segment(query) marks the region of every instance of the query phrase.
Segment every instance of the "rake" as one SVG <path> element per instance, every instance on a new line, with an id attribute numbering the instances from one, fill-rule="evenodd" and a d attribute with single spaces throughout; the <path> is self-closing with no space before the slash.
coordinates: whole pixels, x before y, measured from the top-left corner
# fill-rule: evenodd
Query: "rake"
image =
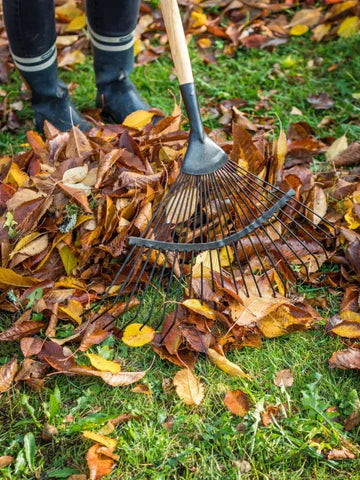
<path id="1" fill-rule="evenodd" d="M 164 333 L 163 339 L 175 323 L 184 295 L 201 303 L 208 302 L 216 309 L 215 297 L 219 289 L 236 296 L 240 292 L 244 295 L 262 295 L 264 281 L 268 284 L 273 294 L 286 294 L 291 284 L 309 277 L 309 273 L 320 267 L 319 258 L 327 259 L 327 244 L 332 238 L 332 225 L 295 198 L 295 192 L 292 188 L 286 192 L 256 176 L 228 158 L 224 151 L 205 134 L 200 114 L 190 60 L 178 5 L 176 0 L 160 0 L 161 7 L 183 99 L 190 124 L 189 145 L 183 161 L 180 174 L 164 196 L 141 236 L 129 238 L 129 250 L 126 258 L 120 258 L 121 266 L 101 302 L 111 301 L 92 321 L 112 310 L 122 295 L 127 295 L 122 313 L 132 310 L 125 318 L 126 326 L 139 316 L 144 325 L 154 318 L 157 329 L 162 324 L 167 314 L 171 313 L 169 329 Z"/>

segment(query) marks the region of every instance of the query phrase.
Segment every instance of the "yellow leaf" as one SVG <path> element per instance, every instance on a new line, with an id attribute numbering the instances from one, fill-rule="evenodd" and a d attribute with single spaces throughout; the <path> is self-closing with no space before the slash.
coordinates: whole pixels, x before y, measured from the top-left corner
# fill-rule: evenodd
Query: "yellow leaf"
<path id="1" fill-rule="evenodd" d="M 332 332 L 342 337 L 351 338 L 360 338 L 360 323 L 357 322 L 345 321 L 340 324 L 336 326 L 332 329 Z"/>
<path id="2" fill-rule="evenodd" d="M 331 23 L 325 23 L 323 24 L 318 25 L 312 30 L 313 38 L 313 39 L 319 42 L 328 34 L 331 28 Z"/>
<path id="3" fill-rule="evenodd" d="M 197 28 L 207 24 L 207 15 L 201 12 L 192 11 L 191 13 L 192 27 Z"/>
<path id="4" fill-rule="evenodd" d="M 355 16 L 350 16 L 352 17 L 348 17 L 344 20 L 342 22 L 339 27 L 337 32 L 338 36 L 342 37 L 343 38 L 347 38 L 351 36 L 356 34 L 359 30 L 359 17 Z"/>
<path id="5" fill-rule="evenodd" d="M 144 43 L 142 42 L 140 38 L 137 38 L 134 44 L 134 55 L 135 57 L 141 52 L 145 49 Z"/>
<path id="6" fill-rule="evenodd" d="M 349 310 L 346 310 L 340 314 L 340 318 L 343 320 L 360 323 L 360 314 Z"/>
<path id="7" fill-rule="evenodd" d="M 360 228 L 360 222 L 358 218 L 354 215 L 353 210 L 353 204 L 351 200 L 347 198 L 344 202 L 344 204 L 347 210 L 346 211 L 346 215 L 345 213 L 344 218 L 347 223 L 349 228 L 353 230 L 356 230 L 359 226 Z"/>
<path id="8" fill-rule="evenodd" d="M 278 288 L 279 293 L 283 296 L 285 296 L 285 288 L 283 282 L 276 271 L 274 271 L 274 281 L 276 284 Z"/>
<path id="9" fill-rule="evenodd" d="M 65 31 L 74 31 L 83 29 L 86 25 L 86 18 L 85 14 L 83 14 L 76 17 L 68 24 L 68 25 Z"/>
<path id="10" fill-rule="evenodd" d="M 35 285 L 40 282 L 38 279 L 31 277 L 25 277 L 14 272 L 10 269 L 0 267 L 0 287 L 30 287 Z"/>
<path id="11" fill-rule="evenodd" d="M 22 171 L 18 165 L 16 163 L 12 162 L 11 166 L 7 175 L 4 181 L 4 183 L 9 183 L 12 185 L 16 187 L 20 187 L 27 183 L 29 181 L 29 177 L 26 173 Z"/>
<path id="12" fill-rule="evenodd" d="M 278 163 L 277 169 L 279 170 L 283 167 L 286 155 L 287 155 L 288 148 L 286 135 L 284 131 L 282 130 L 281 129 L 279 136 L 279 138 L 277 144 L 276 155 Z"/>
<path id="13" fill-rule="evenodd" d="M 67 275 L 71 275 L 71 274 L 73 270 L 76 266 L 78 262 L 78 261 L 77 257 L 73 254 L 70 248 L 66 245 L 59 250 L 59 253 L 63 263 Z"/>
<path id="14" fill-rule="evenodd" d="M 219 253 L 215 250 L 201 252 L 195 259 L 195 263 L 192 274 L 193 278 L 197 278 L 201 277 L 201 265 L 202 263 L 203 275 L 208 278 L 212 268 L 213 272 L 221 272 L 222 268 L 228 267 L 233 262 L 234 258 L 233 250 L 230 246 L 226 246 L 221 249 Z"/>
<path id="15" fill-rule="evenodd" d="M 200 38 L 197 42 L 200 47 L 203 48 L 209 48 L 211 46 L 211 42 L 212 43 L 210 38 Z"/>
<path id="16" fill-rule="evenodd" d="M 150 123 L 150 122 L 152 118 L 155 114 L 153 112 L 149 112 L 144 110 L 139 110 L 132 113 L 126 117 L 122 125 L 133 128 L 140 129 Z"/>
<path id="17" fill-rule="evenodd" d="M 83 308 L 82 304 L 76 300 L 70 299 L 66 308 L 61 306 L 58 308 L 69 317 L 79 324 L 79 325 L 82 324 L 82 320 Z"/>
<path id="18" fill-rule="evenodd" d="M 117 440 L 91 431 L 84 431 L 83 434 L 84 437 L 95 442 L 105 446 L 106 447 L 112 452 L 114 451 L 117 445 Z"/>
<path id="19" fill-rule="evenodd" d="M 209 319 L 213 319 L 212 320 L 216 319 L 216 312 L 212 309 L 205 303 L 202 304 L 200 300 L 194 299 L 186 299 L 182 304 L 194 312 L 204 316 Z"/>
<path id="20" fill-rule="evenodd" d="M 206 352 L 211 362 L 215 364 L 215 365 L 226 373 L 233 377 L 249 378 L 247 374 L 237 365 L 228 360 L 226 357 L 219 354 L 213 349 L 208 349 Z"/>
<path id="21" fill-rule="evenodd" d="M 332 143 L 328 149 L 325 154 L 326 160 L 330 161 L 336 156 L 348 148 L 348 144 L 347 137 L 344 135 L 337 139 Z"/>
<path id="22" fill-rule="evenodd" d="M 111 361 L 105 359 L 99 355 L 95 354 L 87 353 L 87 355 L 89 359 L 92 366 L 101 371 L 107 371 L 113 373 L 111 374 L 116 374 L 120 372 L 121 368 L 119 364 L 115 362 Z"/>
<path id="23" fill-rule="evenodd" d="M 290 35 L 297 36 L 303 35 L 304 34 L 308 32 L 309 28 L 307 25 L 299 24 L 294 26 L 290 29 Z"/>
<path id="24" fill-rule="evenodd" d="M 35 239 L 41 235 L 41 233 L 39 232 L 33 232 L 21 238 L 14 248 L 11 254 L 12 255 L 13 255 L 18 252 L 24 247 Z"/>
<path id="25" fill-rule="evenodd" d="M 124 331 L 122 341 L 129 346 L 135 347 L 142 346 L 151 342 L 155 335 L 155 331 L 150 327 L 139 323 L 135 323 L 127 326 Z"/>
<path id="26" fill-rule="evenodd" d="M 62 5 L 55 8 L 56 15 L 71 20 L 82 14 L 82 10 L 77 7 L 76 4 L 75 0 L 68 0 L 67 2 Z"/>
<path id="27" fill-rule="evenodd" d="M 268 338 L 273 338 L 298 330 L 305 330 L 311 326 L 312 320 L 309 314 L 305 314 L 301 317 L 298 312 L 295 312 L 295 316 L 291 314 L 291 305 L 283 305 L 276 310 L 261 318 L 257 323 L 259 330 Z"/>
<path id="28" fill-rule="evenodd" d="M 203 399 L 204 395 L 204 389 L 198 378 L 194 375 L 190 369 L 184 368 L 176 373 L 173 381 L 176 391 L 178 395 L 186 404 L 191 405 L 199 405 Z"/>

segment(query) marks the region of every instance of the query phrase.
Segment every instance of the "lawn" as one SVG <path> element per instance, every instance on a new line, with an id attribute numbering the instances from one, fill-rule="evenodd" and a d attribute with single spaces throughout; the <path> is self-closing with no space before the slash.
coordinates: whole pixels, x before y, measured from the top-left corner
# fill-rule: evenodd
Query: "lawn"
<path id="1" fill-rule="evenodd" d="M 86 473 L 85 455 L 91 443 L 80 436 L 84 430 L 98 431 L 111 418 L 128 412 L 136 417 L 116 427 L 119 461 L 109 479 L 186 480 L 247 479 L 327 479 L 331 476 L 341 479 L 360 479 L 360 463 L 359 459 L 337 461 L 325 459 L 320 450 L 340 447 L 343 437 L 355 444 L 360 428 L 344 433 L 343 422 L 329 421 L 339 416 L 343 419 L 353 411 L 360 385 L 359 375 L 350 371 L 330 370 L 328 360 L 333 352 L 342 348 L 341 338 L 326 335 L 321 323 L 312 331 L 263 341 L 261 349 L 247 347 L 227 355 L 250 375 L 249 380 L 231 378 L 211 364 L 204 356 L 197 364 L 196 372 L 207 389 L 202 406 L 190 407 L 182 404 L 172 389 L 166 388 L 168 378 L 172 379 L 178 368 L 162 360 L 148 346 L 135 349 L 119 343 L 114 344 L 115 356 L 123 359 L 125 370 L 144 370 L 153 364 L 144 381 L 152 390 L 152 396 L 131 392 L 131 387 L 113 388 L 105 386 L 96 379 L 52 375 L 46 382 L 46 387 L 38 395 L 23 386 L 14 388 L 0 398 L 0 454 L 17 457 L 16 463 L 1 470 L 0 479 L 34 479 L 67 478 L 73 473 Z M 240 49 L 235 58 L 219 56 L 217 65 L 204 65 L 192 49 L 193 64 L 202 107 L 233 98 L 243 98 L 247 103 L 243 111 L 252 116 L 274 118 L 274 132 L 278 134 L 281 122 L 285 130 L 292 121 L 308 122 L 320 137 L 338 137 L 344 134 L 352 141 L 358 138 L 360 129 L 359 114 L 360 101 L 351 96 L 360 92 L 359 35 L 316 45 L 305 38 L 294 39 L 272 52 Z M 172 62 L 165 57 L 149 65 L 137 68 L 133 76 L 139 89 L 151 104 L 170 113 L 173 103 L 171 91 L 179 98 L 177 83 L 171 79 Z M 80 84 L 73 95 L 79 108 L 94 106 L 95 88 L 90 57 L 85 64 L 62 74 L 62 79 Z M 26 127 L 15 134 L 0 132 L 0 146 L 2 153 L 21 150 L 20 144 L 26 143 L 25 129 L 31 127 L 31 110 L 26 102 L 19 116 Z M 223 402 L 225 390 L 242 389 L 249 397 L 252 407 L 244 419 L 230 414 Z M 299 292 L 309 298 L 323 297 L 327 299 L 328 309 L 320 312 L 326 317 L 336 313 L 341 300 L 341 291 L 304 288 Z M 327 92 L 335 102 L 330 110 L 314 110 L 306 100 L 309 94 Z M 286 390 L 275 386 L 273 380 L 278 371 L 287 368 L 293 372 L 294 385 Z M 30 469 L 24 449 L 24 434 L 33 432 L 36 442 L 34 465 Z M 284 404 L 283 413 L 265 428 L 260 414 L 268 407 Z M 2 343 L 0 349 L 0 365 L 21 352 L 17 344 Z M 8 102 L 17 100 L 20 79 L 14 74 L 10 84 L 1 87 L 9 93 Z M 45 421 L 57 427 L 59 433 L 50 440 L 43 440 L 41 434 Z M 91 351 L 103 353 L 114 343 L 111 339 Z M 209 114 L 205 123 L 210 128 L 218 128 L 217 119 L 211 119 Z M 325 115 L 334 120 L 324 127 L 317 127 Z M 299 116 L 290 113 L 294 106 L 303 113 Z M 336 411 L 326 416 L 319 414 L 329 408 Z M 265 109 L 259 101 L 266 98 Z"/>

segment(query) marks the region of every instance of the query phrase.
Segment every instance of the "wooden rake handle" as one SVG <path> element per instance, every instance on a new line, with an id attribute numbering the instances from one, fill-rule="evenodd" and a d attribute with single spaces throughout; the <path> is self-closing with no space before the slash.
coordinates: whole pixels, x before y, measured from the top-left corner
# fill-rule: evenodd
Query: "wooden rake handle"
<path id="1" fill-rule="evenodd" d="M 160 4 L 170 45 L 171 52 L 177 75 L 181 86 L 182 85 L 195 82 L 194 81 L 190 59 L 187 45 L 177 0 L 160 0 Z"/>

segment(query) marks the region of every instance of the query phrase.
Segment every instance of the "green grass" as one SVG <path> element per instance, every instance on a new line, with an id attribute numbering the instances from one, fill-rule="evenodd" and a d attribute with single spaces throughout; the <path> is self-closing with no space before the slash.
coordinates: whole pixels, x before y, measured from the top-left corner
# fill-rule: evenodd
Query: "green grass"
<path id="1" fill-rule="evenodd" d="M 325 334 L 322 324 L 313 331 L 264 341 L 261 349 L 246 348 L 228 353 L 229 358 L 249 373 L 251 380 L 233 379 L 220 371 L 203 357 L 197 362 L 196 371 L 207 390 L 203 404 L 198 407 L 187 407 L 180 402 L 174 391 L 166 394 L 162 387 L 163 380 L 172 378 L 179 368 L 156 358 L 144 381 L 152 388 L 153 396 L 131 393 L 131 388 L 110 388 L 96 379 L 54 375 L 47 380 L 45 389 L 36 395 L 22 384 L 0 397 L 0 454 L 17 456 L 16 472 L 13 465 L 1 470 L 0 479 L 18 480 L 38 478 L 67 478 L 72 469 L 79 473 L 86 473 L 85 454 L 91 443 L 81 438 L 83 429 L 99 430 L 109 419 L 125 412 L 141 416 L 115 428 L 120 459 L 110 479 L 186 480 L 247 479 L 295 480 L 300 479 L 360 479 L 360 460 L 328 461 L 316 449 L 317 442 L 324 450 L 340 446 L 344 427 L 330 415 L 323 418 L 302 400 L 313 382 L 318 382 L 315 390 L 321 398 L 317 400 L 322 410 L 336 406 L 342 421 L 353 410 L 356 397 L 354 391 L 360 389 L 360 378 L 355 372 L 329 369 L 327 361 L 334 351 L 345 348 L 341 340 Z M 321 137 L 347 135 L 351 141 L 359 136 L 359 100 L 353 100 L 352 93 L 360 92 L 359 38 L 355 37 L 317 45 L 304 38 L 296 39 L 270 53 L 260 50 L 242 51 L 233 59 L 218 55 L 218 65 L 205 66 L 191 51 L 202 106 L 239 96 L 248 102 L 244 110 L 252 117 L 261 94 L 270 98 L 269 110 L 259 109 L 255 115 L 275 118 L 275 131 L 279 129 L 278 116 L 285 128 L 293 121 L 307 121 Z M 171 113 L 173 102 L 169 89 L 179 98 L 177 83 L 168 79 L 172 68 L 170 58 L 163 58 L 152 64 L 137 69 L 133 76 L 140 90 L 151 104 Z M 86 63 L 73 71 L 61 73 L 64 80 L 79 83 L 73 99 L 80 108 L 94 106 L 95 91 L 91 60 L 87 59 Z M 115 342 L 115 357 L 123 358 L 124 370 L 141 370 L 149 367 L 155 354 L 149 347 L 134 349 Z M 229 413 L 223 403 L 225 390 L 241 388 L 251 398 L 252 408 L 244 420 Z M 303 286 L 298 290 L 309 298 L 327 296 L 329 308 L 324 315 L 335 314 L 341 299 L 340 293 Z M 287 418 L 280 418 L 268 427 L 262 425 L 259 412 L 268 405 L 287 405 Z M 0 149 L 7 153 L 21 149 L 18 145 L 26 142 L 25 128 L 15 135 L 0 132 Z M 317 112 L 306 101 L 307 95 L 320 92 L 327 92 L 335 102 L 333 109 Z M 24 434 L 34 432 L 36 444 L 35 469 L 31 471 L 23 454 Z M 294 375 L 294 384 L 286 393 L 273 384 L 277 371 L 289 367 Z M 19 351 L 18 344 L 0 344 L 0 366 Z M 42 424 L 47 420 L 58 428 L 59 434 L 49 442 L 41 439 Z M 8 93 L 10 103 L 17 98 L 20 81 L 15 73 L 9 84 L 3 87 Z M 31 112 L 28 103 L 24 101 L 24 109 L 19 114 L 22 121 L 31 127 Z M 320 129 L 316 126 L 326 114 L 335 121 L 328 127 Z M 169 432 L 161 425 L 170 414 L 174 417 L 174 428 Z M 355 444 L 360 428 L 344 435 L 348 440 Z M 302 117 L 289 115 L 294 105 L 304 113 Z M 246 473 L 240 469 L 244 459 L 251 464 L 251 470 Z M 205 119 L 209 128 L 218 127 L 217 120 Z M 339 65 L 336 70 L 328 73 L 328 67 L 335 63 Z M 70 424 L 63 421 L 69 414 L 75 418 Z M 283 76 L 273 75 L 274 68 L 282 72 Z M 315 66 L 309 69 L 309 60 L 314 60 Z"/>

